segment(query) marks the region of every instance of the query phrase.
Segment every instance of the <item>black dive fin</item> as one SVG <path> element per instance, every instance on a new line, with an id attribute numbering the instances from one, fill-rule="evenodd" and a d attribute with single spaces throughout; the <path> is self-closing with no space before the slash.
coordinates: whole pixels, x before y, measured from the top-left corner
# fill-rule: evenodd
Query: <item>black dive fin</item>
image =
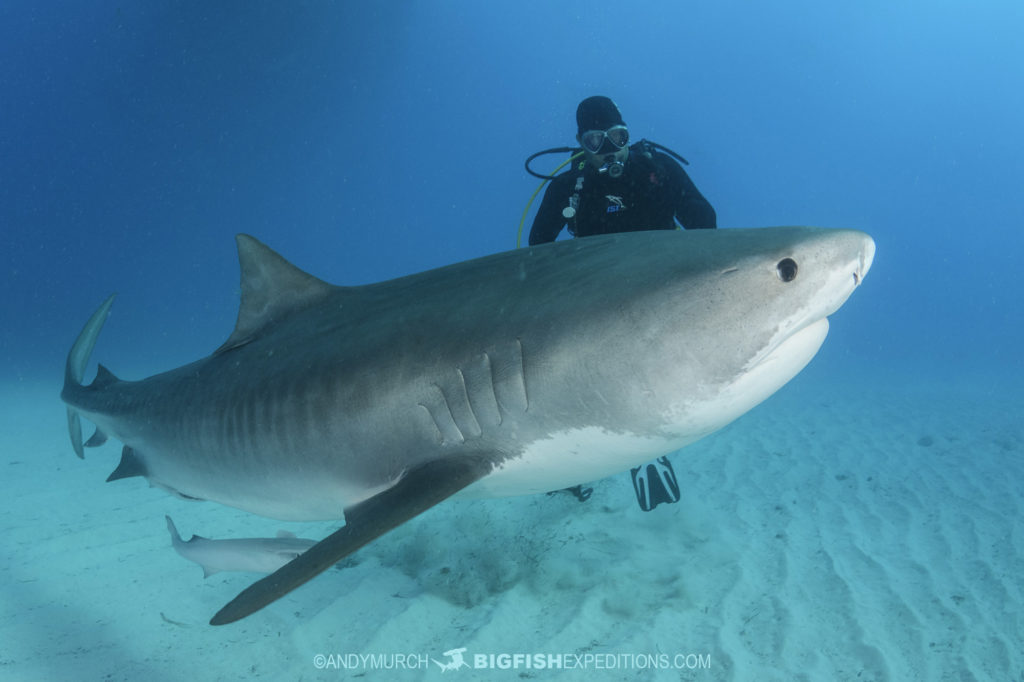
<path id="1" fill-rule="evenodd" d="M 407 472 L 397 485 L 345 511 L 346 525 L 270 575 L 249 586 L 217 613 L 210 621 L 210 625 L 222 625 L 240 620 L 287 594 L 370 542 L 433 506 L 486 475 L 492 470 L 492 465 L 484 458 L 463 456 L 430 462 Z"/>
<path id="2" fill-rule="evenodd" d="M 662 457 L 641 467 L 637 467 L 631 470 L 632 481 L 637 497 L 638 503 L 643 511 L 652 511 L 658 504 L 679 502 L 680 496 L 680 491 L 675 472 L 667 457 Z"/>

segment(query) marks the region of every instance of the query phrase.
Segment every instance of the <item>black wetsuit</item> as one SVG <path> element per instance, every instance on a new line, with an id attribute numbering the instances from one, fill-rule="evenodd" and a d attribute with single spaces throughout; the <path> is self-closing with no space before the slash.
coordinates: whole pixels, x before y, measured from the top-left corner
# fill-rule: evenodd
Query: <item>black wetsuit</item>
<path id="1" fill-rule="evenodd" d="M 667 155 L 645 148 L 644 141 L 632 145 L 622 176 L 615 178 L 599 173 L 588 163 L 581 172 L 577 162 L 571 170 L 557 176 L 550 183 L 533 223 L 529 237 L 529 245 L 554 241 L 567 222 L 571 233 L 578 237 L 621 232 L 645 230 L 675 229 L 677 220 L 685 229 L 716 228 L 716 213 L 679 164 Z M 575 217 L 567 221 L 562 211 L 568 206 L 582 172 L 583 182 Z"/>

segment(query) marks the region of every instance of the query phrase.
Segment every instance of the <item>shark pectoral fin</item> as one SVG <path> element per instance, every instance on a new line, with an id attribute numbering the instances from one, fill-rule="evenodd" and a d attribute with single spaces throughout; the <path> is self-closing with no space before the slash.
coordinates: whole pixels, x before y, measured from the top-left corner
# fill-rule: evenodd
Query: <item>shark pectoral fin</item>
<path id="1" fill-rule="evenodd" d="M 345 511 L 346 525 L 315 545 L 275 572 L 248 587 L 218 612 L 210 621 L 210 625 L 222 625 L 237 621 L 257 611 L 295 589 L 370 542 L 490 473 L 492 466 L 486 458 L 474 456 L 463 456 L 428 462 L 406 473 L 396 485 Z"/>

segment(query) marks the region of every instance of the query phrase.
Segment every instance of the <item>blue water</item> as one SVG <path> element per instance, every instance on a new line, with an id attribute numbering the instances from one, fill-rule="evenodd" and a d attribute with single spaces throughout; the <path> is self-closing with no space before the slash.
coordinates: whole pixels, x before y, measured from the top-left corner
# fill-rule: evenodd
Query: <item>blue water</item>
<path id="1" fill-rule="evenodd" d="M 633 133 L 665 144 L 690 159 L 689 174 L 717 210 L 720 227 L 808 224 L 863 229 L 874 237 L 879 249 L 869 278 L 834 319 L 829 340 L 808 370 L 809 382 L 858 377 L 858 391 L 937 384 L 949 395 L 986 395 L 1020 419 L 1024 296 L 1021 274 L 1024 229 L 1024 7 L 1018 2 L 672 2 L 421 2 L 31 3 L 0 3 L 0 353 L 5 387 L 51 385 L 55 412 L 66 351 L 89 313 L 112 291 L 120 293 L 96 355 L 120 375 L 138 377 L 201 357 L 225 340 L 235 320 L 238 286 L 233 234 L 251 232 L 307 271 L 339 285 L 373 282 L 511 248 L 522 211 L 537 183 L 521 167 L 530 152 L 573 143 L 575 104 L 588 95 L 614 97 Z"/>

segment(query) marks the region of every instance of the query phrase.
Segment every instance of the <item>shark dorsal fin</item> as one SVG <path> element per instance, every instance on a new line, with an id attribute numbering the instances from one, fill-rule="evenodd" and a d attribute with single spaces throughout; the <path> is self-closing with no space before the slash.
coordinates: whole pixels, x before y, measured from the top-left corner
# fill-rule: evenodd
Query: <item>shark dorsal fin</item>
<path id="1" fill-rule="evenodd" d="M 334 287 L 294 266 L 279 254 L 251 236 L 239 233 L 236 237 L 241 273 L 241 291 L 239 312 L 235 328 L 227 341 L 214 353 L 221 353 L 244 344 L 258 336 L 261 330 L 292 312 L 326 296 Z"/>
<path id="2" fill-rule="evenodd" d="M 97 375 L 91 385 L 92 388 L 97 389 L 106 388 L 114 384 L 119 382 L 119 379 L 108 369 L 103 365 L 99 363 L 97 370 Z"/>

